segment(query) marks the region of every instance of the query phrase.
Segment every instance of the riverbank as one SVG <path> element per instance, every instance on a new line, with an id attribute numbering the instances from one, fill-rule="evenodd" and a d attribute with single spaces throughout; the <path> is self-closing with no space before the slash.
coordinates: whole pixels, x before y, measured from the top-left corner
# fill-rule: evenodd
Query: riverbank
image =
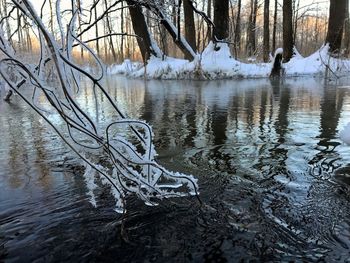
<path id="1" fill-rule="evenodd" d="M 146 66 L 138 62 L 133 62 L 126 60 L 121 64 L 115 64 L 108 67 L 107 73 L 111 75 L 120 74 L 128 76 L 132 78 L 162 79 L 182 79 L 209 80 L 220 79 L 265 78 L 269 77 L 272 67 L 272 62 L 268 63 L 244 63 L 233 58 L 226 43 L 220 43 L 215 46 L 213 43 L 209 43 L 208 47 L 192 61 L 168 57 L 160 58 L 152 57 Z M 350 60 L 346 59 L 330 57 L 328 53 L 329 47 L 326 45 L 308 57 L 303 57 L 295 50 L 296 55 L 287 63 L 283 64 L 285 77 L 314 76 L 324 75 L 328 72 L 332 76 L 337 77 L 347 75 L 350 71 Z M 217 52 L 216 48 L 220 48 Z"/>

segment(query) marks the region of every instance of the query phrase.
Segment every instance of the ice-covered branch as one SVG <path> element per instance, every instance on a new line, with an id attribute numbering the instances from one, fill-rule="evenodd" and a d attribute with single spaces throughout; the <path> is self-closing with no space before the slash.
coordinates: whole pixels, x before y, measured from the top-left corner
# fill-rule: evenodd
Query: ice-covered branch
<path id="1" fill-rule="evenodd" d="M 89 47 L 79 40 L 78 30 L 75 25 L 76 18 L 81 14 L 74 0 L 71 15 L 68 25 L 64 25 L 63 20 L 58 18 L 60 36 L 65 39 L 55 40 L 34 8 L 28 0 L 18 1 L 12 0 L 16 6 L 32 23 L 39 39 L 40 49 L 40 56 L 38 65 L 29 65 L 15 55 L 2 31 L 0 31 L 0 51 L 4 57 L 0 62 L 0 73 L 10 87 L 50 125 L 62 139 L 84 162 L 86 167 L 85 176 L 92 204 L 97 204 L 93 193 L 98 185 L 94 182 L 99 179 L 103 183 L 109 185 L 112 193 L 116 200 L 116 211 L 121 212 L 125 211 L 125 197 L 130 194 L 135 194 L 148 205 L 156 205 L 159 200 L 172 197 L 198 195 L 198 188 L 197 181 L 193 176 L 168 171 L 156 162 L 156 153 L 153 143 L 153 135 L 151 127 L 146 123 L 139 120 L 129 119 L 110 96 L 103 86 L 104 70 L 103 64 Z M 115 113 L 113 118 L 102 124 L 93 122 L 93 115 L 99 114 L 97 108 L 94 113 L 86 113 L 76 99 L 80 92 L 81 82 L 93 90 L 95 95 L 103 96 Z M 80 46 L 92 55 L 100 69 L 98 74 L 90 73 L 74 62 L 72 52 L 75 45 Z M 45 72 L 50 66 L 58 81 L 53 85 L 49 85 L 45 79 Z"/>

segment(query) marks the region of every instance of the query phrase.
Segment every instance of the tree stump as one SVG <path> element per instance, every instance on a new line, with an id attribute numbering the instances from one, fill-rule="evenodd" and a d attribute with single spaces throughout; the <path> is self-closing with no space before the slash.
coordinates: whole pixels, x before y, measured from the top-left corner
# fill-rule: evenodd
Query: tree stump
<path id="1" fill-rule="evenodd" d="M 275 57 L 274 57 L 272 69 L 270 74 L 270 78 L 274 78 L 278 77 L 278 78 L 282 76 L 284 71 L 284 70 L 282 66 L 282 62 L 283 56 L 282 57 L 283 51 L 284 50 L 280 48 L 275 51 Z"/>

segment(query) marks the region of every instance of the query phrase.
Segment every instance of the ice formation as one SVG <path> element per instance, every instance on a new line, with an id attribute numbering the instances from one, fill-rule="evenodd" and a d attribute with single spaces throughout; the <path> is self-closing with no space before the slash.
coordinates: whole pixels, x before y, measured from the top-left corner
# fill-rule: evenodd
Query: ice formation
<path id="1" fill-rule="evenodd" d="M 0 49 L 5 56 L 0 62 L 0 73 L 9 86 L 51 126 L 61 138 L 85 163 L 85 171 L 84 175 L 91 203 L 96 206 L 95 192 L 98 185 L 97 181 L 109 186 L 116 201 L 116 212 L 124 212 L 126 196 L 132 194 L 137 196 L 148 205 L 157 205 L 158 201 L 167 198 L 198 195 L 198 186 L 197 181 L 193 176 L 169 171 L 157 163 L 155 159 L 156 153 L 153 143 L 153 135 L 151 127 L 143 121 L 128 118 L 104 88 L 103 83 L 105 70 L 101 62 L 91 49 L 79 40 L 76 34 L 75 22 L 79 9 L 73 8 L 69 25 L 65 30 L 59 11 L 60 1 L 57 0 L 56 15 L 61 37 L 61 42 L 55 40 L 29 1 L 13 1 L 33 23 L 33 27 L 40 39 L 40 55 L 38 65 L 30 65 L 23 62 L 10 49 L 4 33 L 0 30 Z M 96 73 L 86 70 L 74 62 L 72 54 L 72 46 L 78 43 L 84 49 L 92 55 L 98 68 Z M 82 91 L 81 85 L 83 81 L 95 96 L 96 107 L 87 112 L 83 110 L 79 101 L 75 99 Z M 99 114 L 99 110 L 96 94 L 109 104 L 109 108 L 113 109 L 115 118 L 102 123 L 94 123 L 93 118 Z M 58 81 L 53 85 L 49 85 L 45 79 L 48 70 L 54 73 Z M 134 69 L 130 62 L 126 61 L 123 65 L 127 73 Z"/>

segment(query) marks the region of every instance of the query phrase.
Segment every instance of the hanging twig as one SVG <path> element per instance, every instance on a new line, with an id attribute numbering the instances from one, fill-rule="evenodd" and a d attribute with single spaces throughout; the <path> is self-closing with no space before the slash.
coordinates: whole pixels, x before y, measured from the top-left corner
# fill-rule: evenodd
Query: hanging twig
<path id="1" fill-rule="evenodd" d="M 75 26 L 76 18 L 81 15 L 80 10 L 73 3 L 70 15 L 70 22 L 65 30 L 62 19 L 57 17 L 61 39 L 60 44 L 54 39 L 33 7 L 28 0 L 19 1 L 13 0 L 17 8 L 35 25 L 40 46 L 40 56 L 38 66 L 31 66 L 15 56 L 15 52 L 11 52 L 9 45 L 0 29 L 0 50 L 5 57 L 0 62 L 0 73 L 11 88 L 10 93 L 15 92 L 47 122 L 70 148 L 85 162 L 87 168 L 85 175 L 87 179 L 94 181 L 99 176 L 103 182 L 111 186 L 113 194 L 116 200 L 116 211 L 125 213 L 125 197 L 129 194 L 135 194 L 148 205 L 156 205 L 158 200 L 165 198 L 194 195 L 198 195 L 198 187 L 196 179 L 192 176 L 168 171 L 157 163 L 155 159 L 156 154 L 153 143 L 153 135 L 151 127 L 147 123 L 137 120 L 130 119 L 122 111 L 104 88 L 102 82 L 105 76 L 103 64 L 93 51 L 86 45 L 90 40 L 84 42 L 79 39 L 79 30 Z M 88 83 L 95 92 L 95 101 L 97 93 L 101 94 L 112 107 L 117 116 L 102 126 L 95 123 L 89 114 L 85 112 L 75 98 L 80 92 L 80 81 Z M 82 68 L 73 61 L 72 49 L 78 45 L 88 52 L 94 59 L 99 68 L 99 74 L 95 75 Z M 53 63 L 53 71 L 58 78 L 58 82 L 51 88 L 44 80 L 45 69 Z M 50 110 L 41 108 L 37 100 L 38 96 L 48 104 Z M 51 121 L 51 116 L 59 117 L 65 126 L 60 125 Z M 88 184 L 89 194 L 93 195 L 95 184 Z M 104 166 L 100 164 L 101 157 L 109 163 Z M 60 16 L 58 0 L 56 15 Z M 29 96 L 28 91 L 33 91 Z"/>

